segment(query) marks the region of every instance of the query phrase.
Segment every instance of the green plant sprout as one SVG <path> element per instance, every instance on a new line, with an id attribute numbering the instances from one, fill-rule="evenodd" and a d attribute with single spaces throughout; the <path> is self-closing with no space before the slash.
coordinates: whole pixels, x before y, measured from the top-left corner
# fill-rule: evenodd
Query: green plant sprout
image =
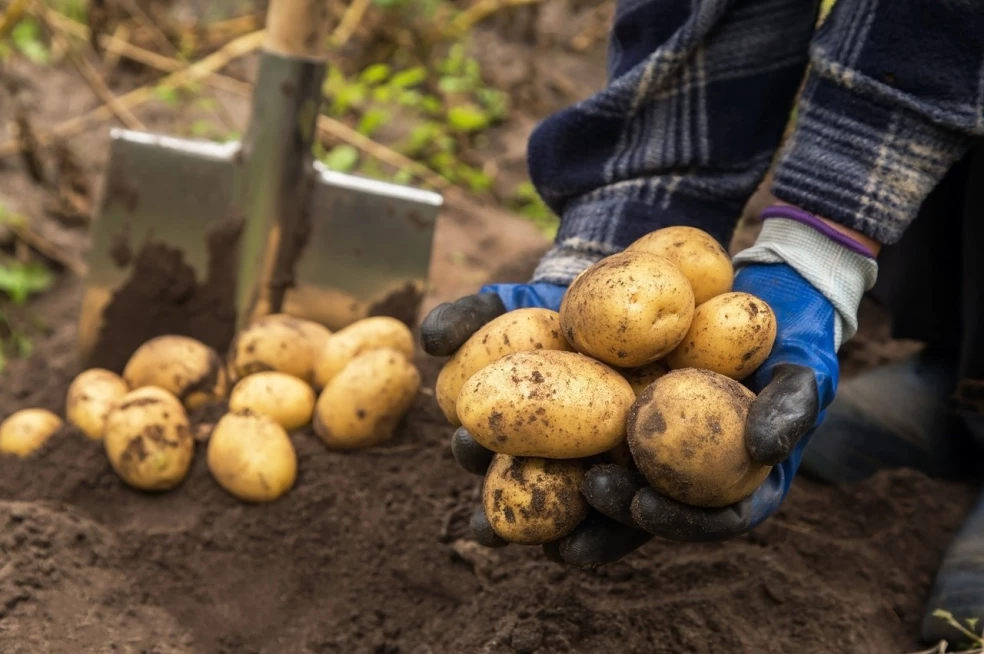
<path id="1" fill-rule="evenodd" d="M 932 614 L 936 618 L 943 620 L 952 627 L 961 633 L 967 640 L 961 646 L 967 649 L 975 649 L 979 652 L 984 646 L 984 638 L 978 632 L 977 626 L 979 621 L 979 618 L 969 618 L 965 619 L 965 625 L 956 620 L 955 616 L 950 612 L 940 609 L 935 609 Z"/>

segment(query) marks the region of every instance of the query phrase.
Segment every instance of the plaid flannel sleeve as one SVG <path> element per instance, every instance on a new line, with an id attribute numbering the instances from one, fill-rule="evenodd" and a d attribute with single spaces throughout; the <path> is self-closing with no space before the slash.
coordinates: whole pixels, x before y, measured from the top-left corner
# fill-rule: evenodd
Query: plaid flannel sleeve
<path id="1" fill-rule="evenodd" d="M 773 192 L 782 199 L 850 226 L 886 243 L 897 240 L 932 187 L 982 130 L 984 3 L 974 0 L 840 0 L 814 39 L 818 3 L 813 0 L 619 0 L 609 46 L 609 83 L 602 91 L 545 119 L 531 135 L 528 154 L 529 173 L 542 198 L 562 218 L 557 240 L 534 274 L 534 280 L 565 284 L 588 265 L 624 247 L 647 232 L 669 225 L 691 225 L 705 230 L 727 245 L 742 209 L 772 163 L 807 65 L 811 63 L 793 134 L 778 161 Z"/>

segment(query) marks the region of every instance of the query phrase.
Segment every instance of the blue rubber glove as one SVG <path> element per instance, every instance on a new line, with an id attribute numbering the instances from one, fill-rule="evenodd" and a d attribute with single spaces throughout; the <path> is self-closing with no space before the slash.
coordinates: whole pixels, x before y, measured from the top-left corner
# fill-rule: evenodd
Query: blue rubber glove
<path id="1" fill-rule="evenodd" d="M 703 541 L 725 540 L 740 535 L 760 524 L 778 509 L 788 492 L 811 434 L 823 418 L 823 410 L 834 399 L 839 369 L 834 340 L 835 311 L 829 301 L 792 268 L 784 264 L 750 265 L 740 270 L 735 280 L 734 290 L 750 293 L 766 301 L 773 309 L 777 322 L 777 335 L 771 355 L 745 383 L 757 394 L 746 423 L 746 442 L 753 459 L 774 466 L 770 475 L 752 495 L 728 507 L 709 509 L 688 506 L 659 494 L 636 472 L 610 465 L 596 466 L 587 473 L 583 491 L 594 508 L 623 523 L 637 525 L 654 535 L 674 540 Z"/>

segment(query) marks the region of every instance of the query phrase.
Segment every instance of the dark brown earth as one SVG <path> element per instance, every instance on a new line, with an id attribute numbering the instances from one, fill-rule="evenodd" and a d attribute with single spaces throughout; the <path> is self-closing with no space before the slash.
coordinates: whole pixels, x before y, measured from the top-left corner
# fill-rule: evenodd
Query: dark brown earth
<path id="1" fill-rule="evenodd" d="M 486 550 L 466 540 L 466 525 L 478 497 L 479 481 L 456 467 L 447 448 L 451 432 L 430 394 L 422 394 L 394 442 L 354 455 L 329 452 L 309 430 L 294 435 L 300 470 L 297 488 L 273 505 L 247 506 L 228 496 L 208 476 L 201 443 L 190 478 L 174 492 L 153 496 L 129 489 L 112 473 L 98 444 L 67 428 L 28 461 L 0 459 L 0 651 L 13 654 L 44 652 L 264 653 L 455 652 L 857 652 L 895 654 L 916 649 L 921 608 L 946 543 L 970 503 L 970 489 L 905 471 L 882 475 L 858 486 L 838 490 L 799 479 L 781 513 L 750 535 L 725 544 L 679 544 L 655 541 L 620 563 L 591 572 L 566 569 L 545 560 L 536 546 Z M 30 360 L 16 363 L 0 389 L 3 414 L 25 405 L 60 409 L 74 366 L 73 329 L 55 330 Z M 66 282 L 44 301 L 45 314 L 56 320 L 67 319 L 78 287 Z M 429 388 L 438 370 L 434 362 L 419 361 Z"/>

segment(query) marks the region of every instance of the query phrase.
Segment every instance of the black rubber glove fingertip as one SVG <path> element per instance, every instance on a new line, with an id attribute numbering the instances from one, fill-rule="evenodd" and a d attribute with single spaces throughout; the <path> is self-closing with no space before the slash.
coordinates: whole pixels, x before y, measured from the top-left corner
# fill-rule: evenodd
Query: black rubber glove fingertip
<path id="1" fill-rule="evenodd" d="M 463 427 L 459 427 L 452 436 L 451 443 L 452 454 L 459 466 L 472 474 L 485 475 L 496 453 L 476 442 L 469 432 Z"/>
<path id="2" fill-rule="evenodd" d="M 488 322 L 505 313 L 506 309 L 501 299 L 497 294 L 474 294 L 460 299 L 452 303 L 444 303 L 434 308 L 422 321 L 420 341 L 423 351 L 432 356 L 450 356 L 456 351 L 477 331 Z"/>
<path id="3" fill-rule="evenodd" d="M 501 548 L 508 545 L 508 541 L 504 540 L 494 532 L 485 512 L 484 507 L 480 504 L 476 508 L 471 517 L 470 526 L 473 538 L 477 542 L 481 545 L 491 548 Z"/>
<path id="4" fill-rule="evenodd" d="M 636 492 L 648 483 L 641 474 L 615 464 L 600 464 L 589 469 L 582 482 L 582 493 L 593 508 L 605 515 L 626 525 L 635 526 L 631 514 L 631 505 Z"/>
<path id="5" fill-rule="evenodd" d="M 786 459 L 796 445 L 815 423 L 819 412 L 819 394 L 814 371 L 804 366 L 786 364 L 777 367 L 771 382 L 761 391 L 753 403 L 746 419 L 746 443 L 751 459 L 764 465 L 777 465 Z"/>
<path id="6" fill-rule="evenodd" d="M 648 542 L 653 536 L 639 529 L 628 526 L 598 514 L 591 514 L 574 531 L 559 542 L 558 550 L 561 558 L 569 565 L 582 569 L 591 569 L 618 561 Z"/>

